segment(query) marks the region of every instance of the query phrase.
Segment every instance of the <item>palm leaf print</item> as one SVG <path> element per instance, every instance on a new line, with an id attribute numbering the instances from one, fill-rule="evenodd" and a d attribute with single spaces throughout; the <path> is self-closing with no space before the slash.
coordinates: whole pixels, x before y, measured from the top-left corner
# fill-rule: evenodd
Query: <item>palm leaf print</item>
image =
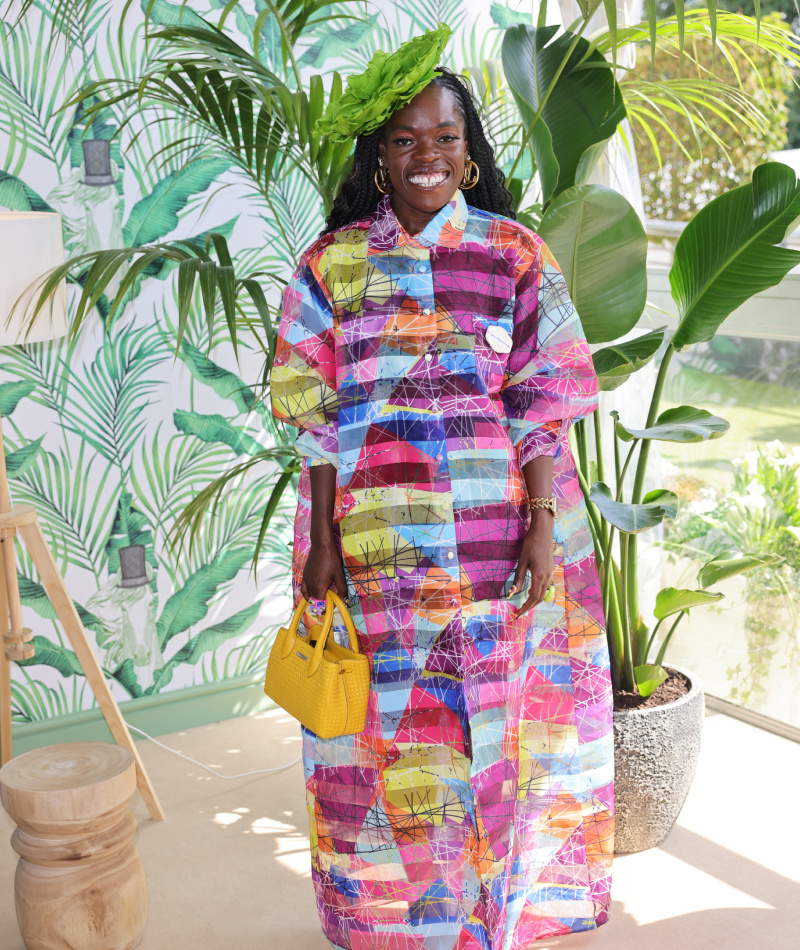
<path id="1" fill-rule="evenodd" d="M 126 472 L 130 464 L 130 457 L 147 424 L 144 411 L 150 404 L 150 398 L 161 381 L 153 372 L 167 357 L 168 351 L 158 334 L 149 326 L 106 337 L 95 359 L 81 376 L 74 374 L 69 381 L 73 394 L 62 410 L 62 422 L 66 429 L 85 439 L 104 458 L 118 466 L 121 472 Z"/>
<path id="2" fill-rule="evenodd" d="M 193 637 L 171 657 L 169 661 L 158 671 L 154 685 L 146 692 L 158 692 L 171 681 L 176 666 L 186 663 L 196 665 L 204 654 L 215 651 L 230 639 L 243 635 L 257 619 L 261 606 L 261 599 L 222 621 L 208 627 Z"/>
<path id="3" fill-rule="evenodd" d="M 251 551 L 247 547 L 226 551 L 209 564 L 205 565 L 189 577 L 181 590 L 177 591 L 167 600 L 157 622 L 157 629 L 162 649 L 166 646 L 172 638 L 185 631 L 205 618 L 209 609 L 209 601 L 216 596 L 221 587 L 232 580 L 251 556 Z"/>
<path id="4" fill-rule="evenodd" d="M 110 461 L 104 468 L 96 455 L 87 455 L 86 444 L 83 440 L 73 460 L 63 448 L 57 453 L 40 449 L 29 468 L 13 480 L 13 493 L 16 503 L 33 505 L 37 510 L 43 531 L 57 561 L 65 569 L 67 565 L 73 565 L 91 573 L 98 582 L 106 563 L 105 543 L 111 526 L 120 486 L 112 477 L 115 467 Z M 92 478 L 87 476 L 92 464 Z"/>

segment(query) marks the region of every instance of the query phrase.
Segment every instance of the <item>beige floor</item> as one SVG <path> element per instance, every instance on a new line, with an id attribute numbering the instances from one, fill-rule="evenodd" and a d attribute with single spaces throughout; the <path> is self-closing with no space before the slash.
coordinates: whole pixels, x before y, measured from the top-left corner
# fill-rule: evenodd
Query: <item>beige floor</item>
<path id="1" fill-rule="evenodd" d="M 611 920 L 598 931 L 540 942 L 538 949 L 655 950 L 722 948 L 726 950 L 782 950 L 797 947 L 797 911 L 800 906 L 800 840 L 795 812 L 800 780 L 800 746 L 721 715 L 707 717 L 701 765 L 680 821 L 665 844 L 649 852 L 616 859 Z M 301 770 L 299 764 L 279 774 L 224 782 L 146 742 L 141 748 L 168 815 L 164 824 L 150 822 L 138 795 L 133 806 L 140 823 L 137 843 L 149 876 L 150 918 L 142 950 L 329 950 L 319 931 L 310 882 Z M 294 723 L 280 712 L 223 722 L 166 737 L 162 741 L 229 774 L 278 765 L 298 757 L 301 747 Z M 0 840 L 0 950 L 23 950 L 13 911 L 14 852 Z M 9 818 L 0 816 L 0 839 L 13 829 Z"/>

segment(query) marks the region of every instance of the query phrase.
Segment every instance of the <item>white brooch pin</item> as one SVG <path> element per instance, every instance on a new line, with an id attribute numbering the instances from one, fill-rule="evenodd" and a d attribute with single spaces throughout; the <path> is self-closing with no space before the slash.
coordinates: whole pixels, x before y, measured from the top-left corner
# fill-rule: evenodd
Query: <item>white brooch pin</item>
<path id="1" fill-rule="evenodd" d="M 505 354 L 510 353 L 512 349 L 512 337 L 502 326 L 492 325 L 487 328 L 485 335 L 486 341 L 493 350 L 498 353 Z"/>

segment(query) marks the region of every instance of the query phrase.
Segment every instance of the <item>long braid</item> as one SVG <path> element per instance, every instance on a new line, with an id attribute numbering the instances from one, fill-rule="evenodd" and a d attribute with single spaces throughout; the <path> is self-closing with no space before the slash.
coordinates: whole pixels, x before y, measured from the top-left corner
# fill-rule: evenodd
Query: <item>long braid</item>
<path id="1" fill-rule="evenodd" d="M 378 164 L 381 130 L 376 130 L 367 136 L 357 136 L 351 173 L 343 183 L 335 199 L 333 207 L 322 232 L 324 234 L 371 214 L 375 210 L 381 195 L 375 184 L 374 177 Z"/>
<path id="2" fill-rule="evenodd" d="M 463 192 L 467 203 L 476 208 L 512 218 L 517 217 L 513 208 L 513 197 L 505 185 L 505 176 L 497 166 L 493 149 L 486 137 L 476 103 L 467 80 L 444 67 L 436 67 L 437 74 L 430 85 L 449 89 L 455 96 L 458 107 L 464 121 L 470 156 L 480 169 L 480 179 L 474 188 Z M 374 174 L 378 167 L 379 145 L 384 129 L 379 129 L 365 136 L 357 136 L 351 172 L 340 188 L 321 234 L 325 234 L 373 213 L 381 197 L 374 181 Z"/>

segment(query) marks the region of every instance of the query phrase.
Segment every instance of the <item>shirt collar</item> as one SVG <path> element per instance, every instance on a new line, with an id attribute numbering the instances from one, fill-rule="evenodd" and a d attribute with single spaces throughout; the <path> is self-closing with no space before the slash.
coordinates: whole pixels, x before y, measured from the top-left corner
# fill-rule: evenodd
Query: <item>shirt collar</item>
<path id="1" fill-rule="evenodd" d="M 451 201 L 442 208 L 419 234 L 412 236 L 405 230 L 396 217 L 392 209 L 389 195 L 385 195 L 379 202 L 370 225 L 369 238 L 370 249 L 378 251 L 390 250 L 402 246 L 409 246 L 419 248 L 429 248 L 435 246 L 458 246 L 467 222 L 468 210 L 463 194 L 459 188 Z"/>

